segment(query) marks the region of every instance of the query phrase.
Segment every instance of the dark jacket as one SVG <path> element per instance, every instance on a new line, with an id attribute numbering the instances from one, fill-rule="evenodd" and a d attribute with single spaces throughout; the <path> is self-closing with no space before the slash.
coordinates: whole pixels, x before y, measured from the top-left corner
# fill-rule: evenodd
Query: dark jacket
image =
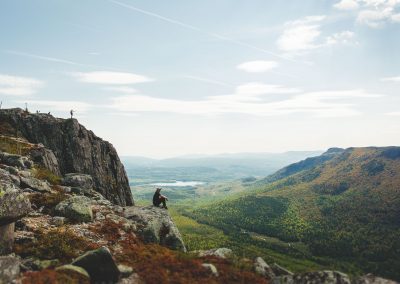
<path id="1" fill-rule="evenodd" d="M 160 192 L 155 192 L 154 196 L 153 197 L 153 205 L 155 206 L 159 206 L 161 202 L 160 197 L 161 196 Z"/>

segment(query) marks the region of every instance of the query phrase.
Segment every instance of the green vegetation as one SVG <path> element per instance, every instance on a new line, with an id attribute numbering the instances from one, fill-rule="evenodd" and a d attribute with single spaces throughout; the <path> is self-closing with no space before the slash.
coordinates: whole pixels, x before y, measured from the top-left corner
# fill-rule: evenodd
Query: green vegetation
<path id="1" fill-rule="evenodd" d="M 259 254 L 266 247 L 287 256 L 303 257 L 329 267 L 339 268 L 345 264 L 342 270 L 356 274 L 361 270 L 394 279 L 400 279 L 400 259 L 399 255 L 400 247 L 400 187 L 400 161 L 395 148 L 353 148 L 346 151 L 314 167 L 268 184 L 261 185 L 256 189 L 219 201 L 181 211 L 186 215 L 198 222 L 218 228 L 246 248 L 247 254 L 253 245 Z M 276 242 L 271 237 L 293 245 L 288 249 Z"/>

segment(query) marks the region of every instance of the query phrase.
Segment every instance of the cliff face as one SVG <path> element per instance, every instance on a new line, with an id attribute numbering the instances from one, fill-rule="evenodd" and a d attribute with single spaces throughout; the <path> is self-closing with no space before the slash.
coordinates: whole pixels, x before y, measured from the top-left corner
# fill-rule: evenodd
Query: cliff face
<path id="1" fill-rule="evenodd" d="M 62 175 L 69 173 L 83 173 L 91 175 L 93 178 L 95 189 L 112 202 L 121 205 L 133 205 L 133 200 L 124 166 L 121 162 L 115 149 L 109 142 L 105 141 L 98 137 L 91 131 L 80 125 L 76 119 L 61 119 L 45 114 L 35 114 L 27 113 L 21 109 L 6 109 L 0 111 L 0 132 L 8 132 L 4 134 L 22 137 L 32 143 L 42 143 L 54 153 L 58 161 L 59 170 Z"/>

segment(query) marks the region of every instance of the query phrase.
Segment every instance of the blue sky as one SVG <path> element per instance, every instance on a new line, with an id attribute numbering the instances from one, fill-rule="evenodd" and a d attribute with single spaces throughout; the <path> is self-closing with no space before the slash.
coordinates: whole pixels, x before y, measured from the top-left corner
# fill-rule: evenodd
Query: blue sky
<path id="1" fill-rule="evenodd" d="M 70 109 L 74 109 L 80 122 L 100 136 L 112 142 L 120 154 L 165 157 L 194 153 L 212 154 L 226 152 L 278 152 L 290 150 L 317 150 L 332 147 L 400 145 L 400 139 L 400 0 L 341 0 L 271 1 L 261 0 L 177 1 L 101 0 L 71 1 L 32 0 L 28 1 L 2 0 L 0 5 L 0 98 L 4 107 L 24 107 L 26 101 L 31 111 L 49 112 L 60 117 L 68 117 Z"/>

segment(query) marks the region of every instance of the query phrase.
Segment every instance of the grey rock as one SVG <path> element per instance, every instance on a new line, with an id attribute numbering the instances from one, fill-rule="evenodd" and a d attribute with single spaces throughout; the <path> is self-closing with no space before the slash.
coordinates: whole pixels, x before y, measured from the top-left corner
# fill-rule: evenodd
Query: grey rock
<path id="1" fill-rule="evenodd" d="M 271 265 L 271 268 L 275 275 L 278 276 L 293 275 L 293 273 L 285 268 L 281 266 L 279 266 L 279 265 L 275 263 Z"/>
<path id="2" fill-rule="evenodd" d="M 63 185 L 72 187 L 73 188 L 79 188 L 85 192 L 91 190 L 93 187 L 93 180 L 91 176 L 86 174 L 70 173 L 64 176 L 62 183 Z"/>
<path id="3" fill-rule="evenodd" d="M 218 248 L 214 249 L 197 251 L 198 256 L 200 257 L 209 256 L 213 256 L 225 259 L 233 256 L 233 253 L 231 249 L 227 248 Z"/>
<path id="4" fill-rule="evenodd" d="M 275 275 L 273 271 L 269 265 L 260 257 L 257 257 L 254 261 L 254 269 L 256 273 L 268 279 L 272 279 L 276 276 Z"/>
<path id="5" fill-rule="evenodd" d="M 53 225 L 59 227 L 64 225 L 66 221 L 66 217 L 56 216 L 52 218 L 51 223 Z"/>
<path id="6" fill-rule="evenodd" d="M 19 155 L 6 153 L 4 152 L 0 152 L 0 162 L 9 166 L 10 166 L 22 169 L 28 169 L 32 167 L 33 163 L 33 162 L 29 160 L 29 158 Z"/>
<path id="7" fill-rule="evenodd" d="M 41 167 L 46 169 L 53 173 L 53 174 L 57 176 L 61 176 L 60 167 L 59 169 L 58 161 L 55 155 L 51 150 L 46 148 L 42 145 L 38 145 L 38 146 L 32 149 L 29 154 L 33 162 Z"/>
<path id="8" fill-rule="evenodd" d="M 108 248 L 104 247 L 99 248 L 99 249 L 87 252 L 73 261 L 72 264 L 73 265 L 81 267 L 87 271 L 90 276 L 92 282 L 99 283 L 115 283 L 119 280 L 120 272 L 117 267 Z"/>
<path id="9" fill-rule="evenodd" d="M 123 278 L 117 283 L 120 284 L 142 284 L 145 282 L 141 280 L 141 279 L 137 273 L 133 273 L 127 278 Z"/>
<path id="10" fill-rule="evenodd" d="M 130 276 L 133 272 L 133 268 L 129 266 L 121 264 L 120 264 L 117 266 L 119 271 L 120 271 L 120 274 L 122 278 L 126 278 Z"/>
<path id="11" fill-rule="evenodd" d="M 25 177 L 21 177 L 21 188 L 29 188 L 39 192 L 51 192 L 51 189 L 47 181 L 40 180 L 32 177 L 27 178 Z"/>
<path id="12" fill-rule="evenodd" d="M 179 231 L 169 214 L 167 210 L 151 206 L 143 207 L 134 206 L 130 207 L 125 207 L 124 216 L 136 223 L 138 232 L 136 233 L 146 242 L 150 242 L 157 243 L 175 250 L 178 250 L 186 252 L 186 248 Z"/>
<path id="13" fill-rule="evenodd" d="M 0 188 L 0 226 L 9 224 L 14 222 L 28 214 L 31 210 L 31 205 L 29 200 L 26 196 L 15 189 L 9 186 L 10 187 L 3 187 L 3 189 Z"/>
<path id="14" fill-rule="evenodd" d="M 10 283 L 18 277 L 20 272 L 20 264 L 21 262 L 19 258 L 14 256 L 0 256 L 0 283 L 3 284 Z"/>
<path id="15" fill-rule="evenodd" d="M 90 280 L 90 277 L 87 271 L 83 268 L 78 266 L 72 265 L 68 264 L 70 265 L 64 265 L 56 268 L 55 270 L 57 271 L 61 271 L 69 273 L 77 273 L 86 278 L 89 280 Z"/>
<path id="16" fill-rule="evenodd" d="M 64 119 L 56 118 L 50 115 L 39 115 L 27 113 L 21 109 L 0 109 L 0 121 L 9 124 L 12 129 L 18 129 L 20 135 L 31 143 L 42 144 L 53 152 L 57 160 L 61 175 L 74 172 L 88 174 L 93 177 L 94 189 L 99 192 L 113 203 L 125 206 L 133 205 L 133 199 L 127 176 L 123 165 L 121 162 L 115 149 L 109 142 L 104 141 L 89 131 L 75 119 Z"/>
<path id="17" fill-rule="evenodd" d="M 14 237 L 15 223 L 11 223 L 6 225 L 0 226 L 0 255 L 11 253 L 14 241 Z"/>
<path id="18" fill-rule="evenodd" d="M 299 274 L 291 275 L 281 276 L 276 279 L 274 279 L 273 283 L 282 283 L 305 284 L 351 284 L 349 277 L 345 274 L 341 272 L 335 271 L 317 271 L 315 272 L 308 272 Z M 275 282 L 279 280 L 281 282 Z"/>
<path id="19" fill-rule="evenodd" d="M 18 187 L 20 187 L 21 183 L 20 182 L 20 177 L 19 177 L 15 175 L 11 174 L 10 177 L 10 178 L 15 186 Z"/>
<path id="20" fill-rule="evenodd" d="M 213 273 L 213 276 L 218 277 L 219 275 L 217 268 L 212 264 L 208 263 L 206 263 L 202 264 L 203 267 L 209 270 L 212 275 Z"/>
<path id="21" fill-rule="evenodd" d="M 56 214 L 69 219 L 76 222 L 91 222 L 93 219 L 93 214 L 91 206 L 92 201 L 88 198 L 84 196 L 73 196 L 59 203 L 55 208 Z"/>
<path id="22" fill-rule="evenodd" d="M 386 279 L 379 277 L 376 276 L 372 274 L 368 274 L 361 277 L 354 282 L 357 284 L 398 284 L 398 282 L 391 280 Z"/>

